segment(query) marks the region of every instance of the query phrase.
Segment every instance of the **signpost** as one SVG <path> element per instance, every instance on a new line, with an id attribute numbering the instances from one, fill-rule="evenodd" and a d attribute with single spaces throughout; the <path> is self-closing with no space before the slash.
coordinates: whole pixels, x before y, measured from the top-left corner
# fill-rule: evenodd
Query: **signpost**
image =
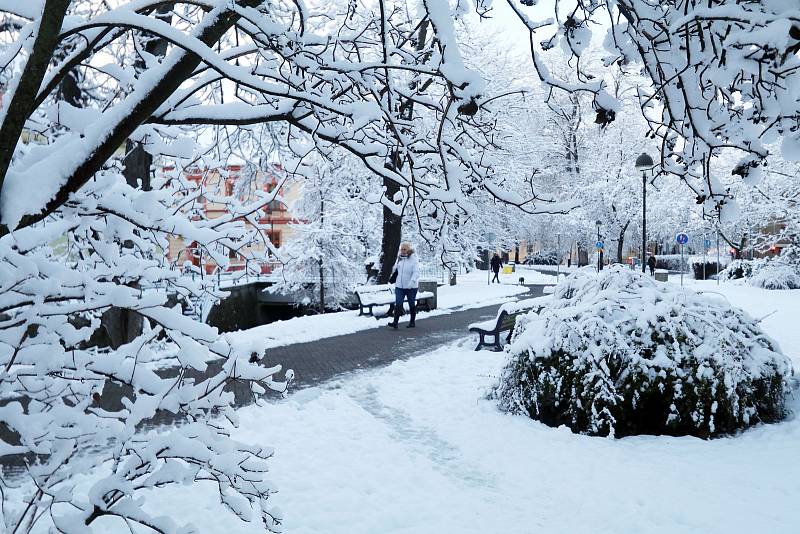
<path id="1" fill-rule="evenodd" d="M 680 274 L 681 288 L 683 285 L 683 278 L 684 258 L 683 254 L 684 246 L 688 241 L 690 237 L 685 233 L 681 232 L 681 233 L 676 234 L 675 240 L 680 246 L 680 253 L 681 257 L 680 266 L 681 269 Z"/>
<path id="2" fill-rule="evenodd" d="M 557 285 L 559 280 L 560 274 L 561 253 L 560 251 L 560 233 L 557 233 L 557 278 L 556 283 Z"/>

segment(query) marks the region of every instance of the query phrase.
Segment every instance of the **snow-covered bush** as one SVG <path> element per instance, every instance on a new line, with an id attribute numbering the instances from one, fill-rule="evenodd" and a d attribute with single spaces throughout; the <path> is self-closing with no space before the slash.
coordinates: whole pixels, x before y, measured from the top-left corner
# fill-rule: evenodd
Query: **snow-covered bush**
<path id="1" fill-rule="evenodd" d="M 682 263 L 681 254 L 671 254 L 667 255 L 656 255 L 656 269 L 664 269 L 676 271 L 682 270 L 686 265 L 688 261 L 688 256 L 684 256 Z"/>
<path id="2" fill-rule="evenodd" d="M 793 266 L 796 270 L 800 271 L 800 245 L 792 244 L 783 248 L 782 248 L 781 252 L 777 259 L 782 262 L 789 265 Z"/>
<path id="3" fill-rule="evenodd" d="M 763 262 L 761 268 L 747 280 L 749 285 L 770 290 L 800 289 L 800 274 L 797 269 L 790 265 L 777 260 Z"/>
<path id="4" fill-rule="evenodd" d="M 742 279 L 743 278 L 749 278 L 753 275 L 755 262 L 752 260 L 746 260 L 738 259 L 732 261 L 727 267 L 720 272 L 719 276 L 720 280 L 725 280 L 725 281 Z M 756 270 L 758 267 L 756 264 Z"/>
<path id="5" fill-rule="evenodd" d="M 800 264 L 797 260 L 798 256 L 793 247 L 789 247 L 778 257 L 771 257 L 753 260 L 735 260 L 724 270 L 720 274 L 720 279 L 728 281 L 733 280 L 744 279 L 746 283 L 752 286 L 770 290 L 793 289 L 800 289 Z"/>
<path id="6" fill-rule="evenodd" d="M 637 272 L 613 266 L 597 275 L 592 268 L 581 269 L 558 285 L 553 302 L 538 315 L 530 314 L 519 328 L 510 347 L 510 359 L 493 394 L 503 409 L 513 413 L 524 414 L 552 426 L 566 425 L 574 431 L 593 435 L 622 436 L 640 434 L 691 435 L 709 437 L 732 432 L 758 423 L 780 421 L 786 414 L 785 402 L 792 365 L 748 314 L 710 297 L 689 293 L 667 284 L 658 284 Z"/>
<path id="7" fill-rule="evenodd" d="M 558 265 L 558 255 L 554 252 L 543 251 L 539 251 L 535 253 L 530 255 L 525 259 L 525 263 L 529 265 Z"/>
<path id="8" fill-rule="evenodd" d="M 689 257 L 687 263 L 694 275 L 694 279 L 707 279 L 712 277 L 726 268 L 730 260 L 727 256 L 719 258 L 719 263 L 717 262 L 717 258 L 710 255 L 694 255 Z"/>
<path id="9" fill-rule="evenodd" d="M 718 264 L 714 261 L 708 261 L 704 262 L 700 261 L 689 262 L 694 275 L 694 279 L 699 280 L 710 278 L 717 274 Z"/>

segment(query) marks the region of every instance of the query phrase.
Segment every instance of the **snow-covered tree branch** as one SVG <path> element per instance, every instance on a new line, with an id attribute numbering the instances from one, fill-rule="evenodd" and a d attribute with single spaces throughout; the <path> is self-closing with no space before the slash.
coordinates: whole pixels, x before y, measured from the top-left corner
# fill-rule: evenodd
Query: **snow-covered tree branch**
<path id="1" fill-rule="evenodd" d="M 711 171 L 711 161 L 726 149 L 735 150 L 740 156 L 729 172 L 756 181 L 761 168 L 769 163 L 769 143 L 780 142 L 782 156 L 791 161 L 800 157 L 800 99 L 795 88 L 800 86 L 800 10 L 781 0 L 760 1 L 732 0 L 655 2 L 648 0 L 622 0 L 611 2 L 580 0 L 567 6 L 556 1 L 553 19 L 532 19 L 534 0 L 507 1 L 530 31 L 530 49 L 538 76 L 555 91 L 591 93 L 598 124 L 609 124 L 619 110 L 619 104 L 608 91 L 605 74 L 588 68 L 582 54 L 590 44 L 593 29 L 607 29 L 604 42 L 607 53 L 605 65 L 618 64 L 631 73 L 638 69 L 651 81 L 650 87 L 639 87 L 639 104 L 649 124 L 650 136 L 659 142 L 661 171 L 681 176 L 710 214 L 729 203 L 730 195 Z M 571 56 L 578 78 L 571 81 L 550 73 L 542 57 L 561 49 Z"/>

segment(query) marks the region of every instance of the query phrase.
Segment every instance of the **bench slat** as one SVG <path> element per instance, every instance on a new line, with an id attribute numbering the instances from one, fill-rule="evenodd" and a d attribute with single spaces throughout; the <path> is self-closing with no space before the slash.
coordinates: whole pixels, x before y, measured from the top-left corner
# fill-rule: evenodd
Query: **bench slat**
<path id="1" fill-rule="evenodd" d="M 388 284 L 383 284 L 381 285 L 374 285 L 360 286 L 355 289 L 355 292 L 363 294 L 371 293 L 383 291 L 393 291 L 393 286 Z"/>

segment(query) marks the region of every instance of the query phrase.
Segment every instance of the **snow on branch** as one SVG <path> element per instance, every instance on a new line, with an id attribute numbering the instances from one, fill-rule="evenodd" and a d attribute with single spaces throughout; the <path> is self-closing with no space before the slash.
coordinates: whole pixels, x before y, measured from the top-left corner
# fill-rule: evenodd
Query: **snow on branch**
<path id="1" fill-rule="evenodd" d="M 768 164 L 772 144 L 780 144 L 781 155 L 788 160 L 800 159 L 800 136 L 797 131 L 800 114 L 800 101 L 795 88 L 800 86 L 800 11 L 779 0 L 752 2 L 744 0 L 683 0 L 676 2 L 660 3 L 643 0 L 621 0 L 617 2 L 599 2 L 580 0 L 570 9 L 560 9 L 556 3 L 555 18 L 540 22 L 531 20 L 525 7 L 534 3 L 507 0 L 510 6 L 530 31 L 533 63 L 543 82 L 554 89 L 567 92 L 588 91 L 594 94 L 594 105 L 600 122 L 605 124 L 614 119 L 614 100 L 604 91 L 606 72 L 590 71 L 581 59 L 593 28 L 609 28 L 605 37 L 606 65 L 617 64 L 634 76 L 642 74 L 650 81 L 650 88 L 640 88 L 640 106 L 649 124 L 650 137 L 660 142 L 660 170 L 678 175 L 695 191 L 698 201 L 709 211 L 718 210 L 731 196 L 711 174 L 711 162 L 725 150 L 737 151 L 741 160 L 729 171 L 746 179 Z M 550 75 L 541 58 L 552 50 L 566 50 L 579 80 L 578 85 Z M 537 43 L 535 37 L 548 28 L 556 31 Z"/>

